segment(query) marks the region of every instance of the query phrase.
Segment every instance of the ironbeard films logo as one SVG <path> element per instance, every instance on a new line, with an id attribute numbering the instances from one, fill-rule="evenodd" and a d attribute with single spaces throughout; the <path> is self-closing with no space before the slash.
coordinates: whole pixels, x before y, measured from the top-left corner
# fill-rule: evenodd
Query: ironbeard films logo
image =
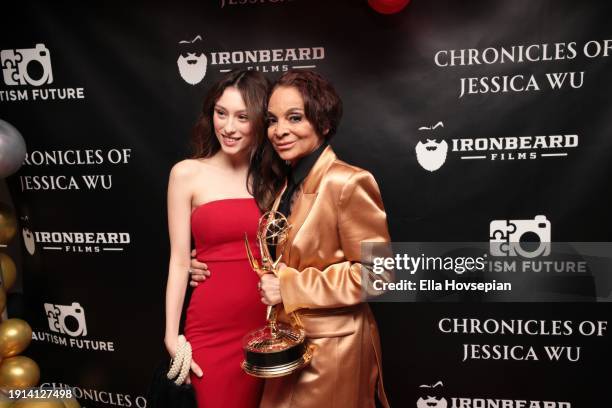
<path id="1" fill-rule="evenodd" d="M 202 48 L 202 38 L 199 34 L 193 40 L 189 41 L 184 40 L 179 42 L 180 54 L 178 58 L 177 63 L 181 77 L 189 84 L 194 85 L 200 83 L 206 74 L 208 60 Z"/>
<path id="2" fill-rule="evenodd" d="M 447 142 L 443 140 L 439 142 L 434 138 L 429 138 L 429 134 L 425 134 L 426 142 L 419 141 L 417 144 L 416 149 L 417 160 L 423 168 L 429 171 L 436 171 L 443 165 L 446 160 L 448 149 Z M 432 135 L 437 128 L 444 128 L 443 122 L 439 121 L 435 126 L 424 126 L 419 128 L 419 131 L 427 132 L 432 131 Z"/>
<path id="3" fill-rule="evenodd" d="M 439 169 L 444 165 L 451 153 L 459 155 L 461 160 L 517 161 L 522 160 L 532 160 L 542 158 L 556 158 L 568 156 L 568 149 L 579 147 L 579 136 L 575 134 L 486 138 L 462 138 L 443 140 L 438 134 L 444 127 L 444 123 L 440 121 L 434 125 L 419 127 L 419 140 L 415 146 L 415 150 L 418 163 L 426 170 L 433 172 Z"/>
<path id="4" fill-rule="evenodd" d="M 196 85 L 202 82 L 207 73 L 213 66 L 221 73 L 225 73 L 237 68 L 243 68 L 265 72 L 282 72 L 292 69 L 313 69 L 317 67 L 317 61 L 325 60 L 325 47 L 307 47 L 276 49 L 267 49 L 240 51 L 230 51 L 206 52 L 203 37 L 197 34 L 193 39 L 179 41 L 179 56 L 177 60 L 178 71 L 182 79 L 190 85 Z"/>
<path id="5" fill-rule="evenodd" d="M 38 43 L 33 48 L 7 49 L 0 51 L 0 64 L 4 84 L 9 87 L 31 86 L 35 89 L 18 89 L 0 90 L 0 102 L 13 101 L 36 101 L 51 100 L 84 99 L 84 88 L 49 88 L 42 85 L 51 85 L 54 81 L 53 71 L 51 63 L 51 53 L 44 43 Z"/>
<path id="6" fill-rule="evenodd" d="M 43 250 L 48 251 L 80 253 L 96 253 L 112 251 L 123 251 L 125 247 L 131 243 L 131 238 L 129 233 L 125 232 L 64 232 L 42 231 L 32 231 L 25 226 L 22 230 L 22 235 L 25 247 L 27 251 L 30 255 L 34 255 L 36 251 L 36 244 L 39 244 Z"/>
<path id="7" fill-rule="evenodd" d="M 443 385 L 442 381 L 438 381 L 438 382 L 432 385 L 425 384 L 419 386 L 420 395 L 415 407 L 419 408 L 447 408 L 448 404 L 446 398 L 443 397 Z"/>
<path id="8" fill-rule="evenodd" d="M 27 228 L 23 228 L 22 230 L 22 234 L 25 246 L 27 251 L 30 255 L 34 255 L 36 249 L 34 236 L 33 235 L 31 231 Z"/>
<path id="9" fill-rule="evenodd" d="M 419 386 L 419 397 L 416 403 L 416 408 L 483 408 L 487 407 L 512 408 L 572 408 L 571 402 L 548 401 L 542 400 L 520 400 L 497 398 L 449 397 L 444 389 L 443 381 L 439 381 L 434 384 L 425 384 Z"/>

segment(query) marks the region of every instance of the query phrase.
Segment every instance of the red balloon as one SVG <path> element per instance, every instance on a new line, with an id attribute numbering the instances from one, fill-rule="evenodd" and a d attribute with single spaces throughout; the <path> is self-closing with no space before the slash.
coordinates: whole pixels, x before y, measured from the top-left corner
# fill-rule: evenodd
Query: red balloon
<path id="1" fill-rule="evenodd" d="M 368 4 L 376 11 L 382 14 L 392 14 L 400 12 L 403 9 L 410 3 L 410 0 L 368 0 Z"/>

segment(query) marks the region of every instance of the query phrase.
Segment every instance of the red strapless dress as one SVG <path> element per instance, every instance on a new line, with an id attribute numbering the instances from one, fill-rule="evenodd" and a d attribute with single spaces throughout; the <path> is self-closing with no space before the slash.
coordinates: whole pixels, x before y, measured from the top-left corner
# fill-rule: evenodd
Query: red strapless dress
<path id="1" fill-rule="evenodd" d="M 259 258 L 259 251 L 256 245 L 256 231 L 260 212 L 254 199 L 238 199 L 215 200 L 195 208 L 191 217 L 191 225 L 197 253 L 197 259 L 207 264 L 211 273 L 211 277 L 194 289 L 187 312 L 185 324 L 185 334 L 193 349 L 193 360 L 204 370 L 202 379 L 191 374 L 191 380 L 195 390 L 199 408 L 254 408 L 259 405 L 263 381 L 245 374 L 240 366 L 243 357 L 241 340 L 248 332 L 265 325 L 266 306 L 261 303 L 257 288 L 258 276 L 250 267 L 244 245 L 244 233 L 248 234 L 253 254 Z"/>

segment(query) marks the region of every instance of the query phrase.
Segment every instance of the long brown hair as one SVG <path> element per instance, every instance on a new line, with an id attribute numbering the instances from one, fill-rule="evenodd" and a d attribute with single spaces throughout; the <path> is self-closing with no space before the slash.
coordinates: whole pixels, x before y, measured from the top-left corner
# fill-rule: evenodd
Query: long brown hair
<path id="1" fill-rule="evenodd" d="M 249 177 L 251 181 L 252 193 L 256 200 L 260 209 L 263 211 L 270 209 L 276 196 L 282 188 L 287 175 L 289 166 L 280 158 L 266 136 L 258 148 L 252 160 L 249 170 Z"/>
<path id="2" fill-rule="evenodd" d="M 264 75 L 257 71 L 244 69 L 232 71 L 215 83 L 204 99 L 202 109 L 192 133 L 192 146 L 194 159 L 211 157 L 222 148 L 214 132 L 213 119 L 213 108 L 227 87 L 235 87 L 240 92 L 247 109 L 247 113 L 251 127 L 257 146 L 250 160 L 247 181 L 247 189 L 255 198 L 261 210 L 268 209 L 284 180 L 285 172 L 283 162 L 273 150 L 267 138 L 267 100 L 270 87 L 270 83 Z"/>

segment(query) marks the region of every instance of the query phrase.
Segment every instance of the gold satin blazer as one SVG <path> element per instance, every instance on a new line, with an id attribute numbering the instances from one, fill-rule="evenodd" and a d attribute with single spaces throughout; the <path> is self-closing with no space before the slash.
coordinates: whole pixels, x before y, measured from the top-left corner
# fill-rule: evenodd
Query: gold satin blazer
<path id="1" fill-rule="evenodd" d="M 316 346 L 311 364 L 290 376 L 266 380 L 260 408 L 375 408 L 374 398 L 375 392 L 385 408 L 388 404 L 382 382 L 381 351 L 377 326 L 368 304 L 362 302 L 361 241 L 386 242 L 390 240 L 381 196 L 374 178 L 369 172 L 338 160 L 332 149 L 329 145 L 322 153 L 304 181 L 293 202 L 292 211 L 288 220 L 291 226 L 282 259 L 288 266 L 278 272 L 283 303 L 278 307 L 278 320 L 291 323 L 287 313 L 297 311 L 310 343 Z M 282 191 L 276 201 L 274 208 L 278 207 Z"/>

